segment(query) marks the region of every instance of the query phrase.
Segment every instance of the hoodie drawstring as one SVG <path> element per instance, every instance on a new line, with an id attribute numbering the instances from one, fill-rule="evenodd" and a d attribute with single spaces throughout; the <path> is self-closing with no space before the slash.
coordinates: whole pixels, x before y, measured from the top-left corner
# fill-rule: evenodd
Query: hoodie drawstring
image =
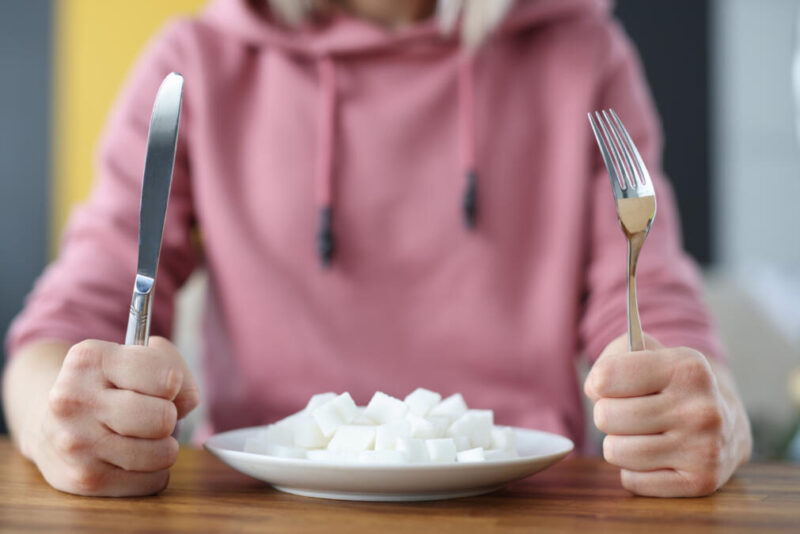
<path id="1" fill-rule="evenodd" d="M 323 267 L 330 267 L 334 256 L 336 241 L 333 231 L 333 186 L 337 89 L 335 63 L 330 56 L 319 58 L 317 65 L 320 87 L 317 136 L 317 154 L 314 183 L 318 213 L 317 253 Z M 465 182 L 465 187 L 461 202 L 462 215 L 465 226 L 470 229 L 475 228 L 478 211 L 478 178 L 475 149 L 474 98 L 474 54 L 466 54 L 459 59 L 457 82 L 459 163 Z"/>
<path id="2" fill-rule="evenodd" d="M 475 144 L 474 105 L 474 55 L 467 52 L 460 60 L 458 75 L 459 151 L 461 170 L 465 179 L 465 187 L 462 199 L 462 208 L 464 225 L 471 230 L 476 225 L 477 209 L 477 187 L 478 178 L 476 164 Z"/>
<path id="3" fill-rule="evenodd" d="M 335 134 L 336 96 L 336 75 L 334 61 L 329 57 L 323 57 L 317 63 L 320 86 L 319 118 L 317 136 L 317 157 L 315 173 L 316 200 L 319 211 L 319 222 L 317 238 L 317 251 L 321 262 L 324 267 L 329 267 L 332 261 L 335 248 L 335 242 L 332 226 L 332 203 L 333 157 Z"/>

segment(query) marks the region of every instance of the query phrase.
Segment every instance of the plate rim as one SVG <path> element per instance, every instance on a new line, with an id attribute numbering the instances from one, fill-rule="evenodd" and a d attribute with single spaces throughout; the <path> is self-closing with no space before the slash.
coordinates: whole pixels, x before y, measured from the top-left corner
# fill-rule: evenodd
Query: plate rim
<path id="1" fill-rule="evenodd" d="M 227 448 L 223 448 L 209 444 L 211 440 L 230 434 L 246 431 L 253 431 L 263 429 L 270 424 L 268 424 L 228 430 L 214 434 L 203 441 L 203 448 L 221 460 L 220 453 L 235 453 L 246 458 L 265 460 L 288 467 L 310 467 L 332 471 L 351 470 L 365 471 L 386 470 L 392 471 L 429 470 L 449 470 L 482 469 L 498 466 L 508 466 L 533 461 L 544 461 L 557 460 L 567 456 L 575 450 L 575 444 L 570 438 L 553 432 L 530 428 L 510 426 L 515 432 L 519 431 L 536 433 L 558 438 L 566 441 L 569 445 L 567 449 L 545 455 L 535 456 L 528 455 L 510 459 L 479 462 L 457 463 L 382 464 L 356 463 L 339 463 L 301 458 L 287 458 Z"/>

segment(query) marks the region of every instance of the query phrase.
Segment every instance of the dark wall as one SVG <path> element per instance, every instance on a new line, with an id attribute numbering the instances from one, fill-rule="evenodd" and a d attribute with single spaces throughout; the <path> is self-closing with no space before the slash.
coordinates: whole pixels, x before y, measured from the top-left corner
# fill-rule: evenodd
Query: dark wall
<path id="1" fill-rule="evenodd" d="M 700 263 L 709 264 L 713 259 L 711 255 L 712 215 L 709 157 L 710 145 L 709 133 L 710 109 L 708 105 L 709 91 L 709 0 L 617 0 L 616 13 L 637 46 L 642 57 L 646 73 L 662 119 L 665 135 L 664 167 L 676 190 L 683 227 L 684 245 Z"/>
<path id="2" fill-rule="evenodd" d="M 46 201 L 49 181 L 49 104 L 50 100 L 51 4 L 50 0 L 1 0 L 0 5 L 0 233 L 0 334 L 4 338 L 9 322 L 19 309 L 36 276 L 40 273 L 46 261 L 48 208 Z M 0 414 L 0 432 L 5 432 L 5 425 Z M 4 363 L 5 355 L 3 350 L 0 354 L 0 364 Z"/>

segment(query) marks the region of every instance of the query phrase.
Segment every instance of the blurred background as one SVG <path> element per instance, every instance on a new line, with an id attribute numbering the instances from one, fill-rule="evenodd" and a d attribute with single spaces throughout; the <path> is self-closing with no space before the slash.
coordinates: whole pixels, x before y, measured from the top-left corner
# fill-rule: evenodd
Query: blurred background
<path id="1" fill-rule="evenodd" d="M 795 204 L 800 201 L 800 57 L 797 53 L 799 0 L 616 0 L 616 13 L 637 45 L 663 121 L 666 140 L 665 167 L 673 182 L 679 199 L 686 247 L 703 267 L 708 298 L 715 311 L 745 403 L 753 421 L 757 458 L 788 458 L 800 461 L 800 248 L 800 231 Z M 36 277 L 56 252 L 61 228 L 72 207 L 86 196 L 92 180 L 92 153 L 110 105 L 128 69 L 147 40 L 168 18 L 200 10 L 205 0 L 0 0 L 0 239 L 0 333 L 4 333 Z M 194 276 L 181 295 L 175 339 L 190 360 L 197 354 L 194 334 L 204 281 L 202 273 Z"/>

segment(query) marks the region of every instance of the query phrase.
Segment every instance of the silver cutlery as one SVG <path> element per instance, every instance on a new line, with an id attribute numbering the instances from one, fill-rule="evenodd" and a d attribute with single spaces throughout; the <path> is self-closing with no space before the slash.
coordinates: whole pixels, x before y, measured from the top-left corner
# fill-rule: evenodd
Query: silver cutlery
<path id="1" fill-rule="evenodd" d="M 630 135 L 613 109 L 610 109 L 587 114 L 611 181 L 619 222 L 627 241 L 627 308 L 629 348 L 632 352 L 645 349 L 637 301 L 635 280 L 637 263 L 642 247 L 650 229 L 656 213 L 656 198 L 652 182 L 643 160 Z"/>
<path id="2" fill-rule="evenodd" d="M 149 128 L 145 161 L 140 210 L 137 269 L 126 334 L 125 345 L 148 345 L 152 303 L 166 211 L 173 173 L 182 99 L 183 77 L 176 73 L 170 73 L 163 81 L 156 96 Z"/>

